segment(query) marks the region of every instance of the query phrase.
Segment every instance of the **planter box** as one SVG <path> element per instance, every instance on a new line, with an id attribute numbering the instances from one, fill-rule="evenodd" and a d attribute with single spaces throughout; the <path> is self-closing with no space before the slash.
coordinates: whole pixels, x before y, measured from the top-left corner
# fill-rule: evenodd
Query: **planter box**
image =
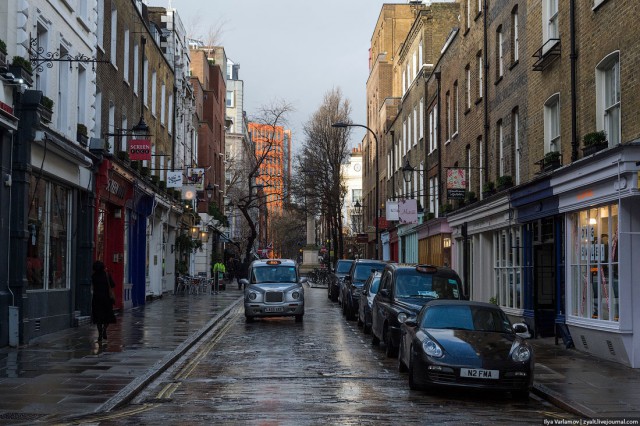
<path id="1" fill-rule="evenodd" d="M 558 159 L 557 161 L 545 162 L 543 162 L 543 171 L 550 171 L 559 168 L 561 165 L 560 161 Z"/>
<path id="2" fill-rule="evenodd" d="M 52 119 L 52 111 L 46 108 L 42 105 L 39 105 L 37 109 L 38 112 L 40 116 L 41 121 L 46 124 L 50 123 Z"/>
<path id="3" fill-rule="evenodd" d="M 2 52 L 0 52 L 0 68 L 4 68 L 3 69 L 7 68 L 6 58 L 6 54 Z"/>
<path id="4" fill-rule="evenodd" d="M 82 146 L 86 148 L 87 146 L 88 148 L 89 137 L 86 135 L 79 133 L 77 133 L 76 137 L 76 141 Z"/>
<path id="5" fill-rule="evenodd" d="M 583 156 L 587 156 L 593 154 L 597 152 L 605 149 L 608 148 L 608 143 L 602 143 L 598 144 L 594 144 L 587 146 L 582 149 L 583 153 Z"/>
<path id="6" fill-rule="evenodd" d="M 23 79 L 25 84 L 26 84 L 31 87 L 33 83 L 32 76 L 28 71 L 21 66 L 11 65 L 9 66 L 9 70 L 14 76 L 14 77 Z"/>

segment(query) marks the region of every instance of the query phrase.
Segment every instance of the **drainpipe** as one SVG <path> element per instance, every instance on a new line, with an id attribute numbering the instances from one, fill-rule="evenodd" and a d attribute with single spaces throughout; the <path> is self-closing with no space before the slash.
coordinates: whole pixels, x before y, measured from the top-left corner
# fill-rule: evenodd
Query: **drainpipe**
<path id="1" fill-rule="evenodd" d="M 437 111 L 438 115 L 435 117 L 437 124 L 438 122 L 437 129 L 436 140 L 441 144 L 441 126 L 439 125 L 440 121 L 441 107 L 441 71 L 435 71 L 434 74 L 437 82 L 436 91 L 436 97 Z M 438 172 L 437 176 L 439 177 L 438 186 L 441 187 L 442 185 L 442 150 L 439 145 L 437 154 L 438 156 Z M 442 191 L 439 190 L 438 193 L 439 199 L 434 201 L 438 202 L 438 209 L 441 204 L 440 200 L 442 197 Z"/>
<path id="2" fill-rule="evenodd" d="M 487 21 L 488 9 L 487 0 L 483 0 L 483 53 L 484 69 L 483 92 L 484 120 L 484 139 L 483 143 L 485 146 L 483 154 L 484 156 L 483 162 L 486 172 L 484 176 L 485 183 L 489 181 L 488 165 L 489 135 L 489 122 L 488 97 L 488 39 L 488 25 Z"/>
<path id="3" fill-rule="evenodd" d="M 577 58 L 576 47 L 575 15 L 575 0 L 570 0 L 570 49 L 571 77 L 571 130 L 571 162 L 575 162 L 578 158 L 579 142 L 577 136 L 577 114 L 576 107 L 577 103 L 576 94 L 577 90 L 576 75 Z"/>

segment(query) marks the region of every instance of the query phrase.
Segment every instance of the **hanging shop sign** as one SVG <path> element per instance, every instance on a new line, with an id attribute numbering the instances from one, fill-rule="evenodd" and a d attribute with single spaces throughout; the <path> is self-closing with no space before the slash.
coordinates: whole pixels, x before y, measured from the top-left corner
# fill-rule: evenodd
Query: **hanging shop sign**
<path id="1" fill-rule="evenodd" d="M 456 168 L 448 168 L 447 171 L 447 199 L 455 199 L 464 200 L 467 186 L 466 173 L 466 169 Z"/>
<path id="2" fill-rule="evenodd" d="M 398 211 L 398 202 L 393 200 L 387 200 L 386 205 L 386 215 L 387 220 L 391 221 L 395 221 L 399 220 Z"/>
<path id="3" fill-rule="evenodd" d="M 189 184 L 195 186 L 196 190 L 200 191 L 204 191 L 204 178 L 205 168 L 187 168 L 187 180 Z"/>
<path id="4" fill-rule="evenodd" d="M 166 187 L 169 188 L 178 188 L 182 187 L 183 182 L 182 177 L 182 171 L 169 171 L 167 172 L 166 183 Z"/>
<path id="5" fill-rule="evenodd" d="M 135 161 L 151 161 L 151 141 L 147 139 L 132 139 L 129 143 L 129 154 L 130 160 Z"/>
<path id="6" fill-rule="evenodd" d="M 414 224 L 418 222 L 417 211 L 417 199 L 405 199 L 407 200 L 401 200 L 398 204 L 399 224 Z"/>

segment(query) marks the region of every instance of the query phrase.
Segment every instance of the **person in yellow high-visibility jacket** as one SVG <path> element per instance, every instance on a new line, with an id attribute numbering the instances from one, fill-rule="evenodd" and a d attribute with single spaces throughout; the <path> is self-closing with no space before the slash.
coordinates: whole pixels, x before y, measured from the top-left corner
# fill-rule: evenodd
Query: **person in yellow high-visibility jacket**
<path id="1" fill-rule="evenodd" d="M 218 292 L 220 288 L 220 282 L 224 279 L 224 275 L 226 272 L 226 268 L 224 264 L 218 260 L 214 265 L 213 269 L 214 279 L 214 294 L 218 293 Z"/>

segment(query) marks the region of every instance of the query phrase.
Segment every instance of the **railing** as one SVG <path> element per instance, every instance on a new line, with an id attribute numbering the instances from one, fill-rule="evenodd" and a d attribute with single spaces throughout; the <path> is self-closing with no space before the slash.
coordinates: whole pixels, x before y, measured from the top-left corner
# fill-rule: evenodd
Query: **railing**
<path id="1" fill-rule="evenodd" d="M 551 38 L 544 43 L 541 48 L 536 51 L 532 57 L 537 58 L 533 66 L 533 71 L 542 71 L 550 65 L 560 56 L 561 50 L 560 38 Z"/>

